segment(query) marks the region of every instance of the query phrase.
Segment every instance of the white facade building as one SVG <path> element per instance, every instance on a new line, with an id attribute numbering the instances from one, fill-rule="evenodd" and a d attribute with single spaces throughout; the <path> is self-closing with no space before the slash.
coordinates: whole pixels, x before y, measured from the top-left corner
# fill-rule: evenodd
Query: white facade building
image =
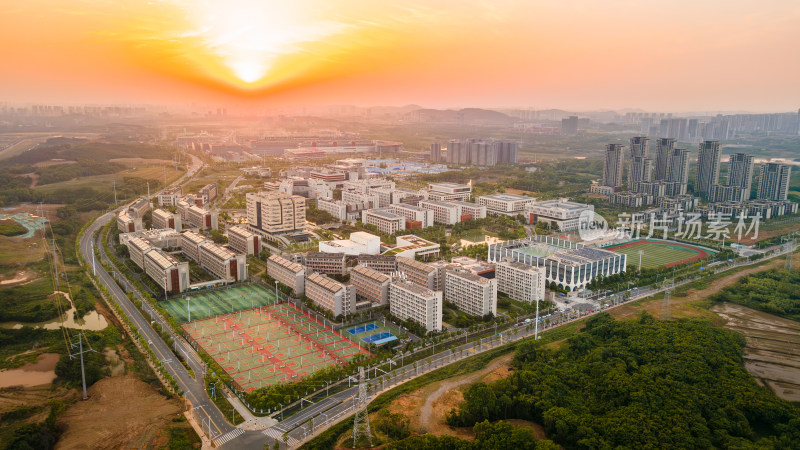
<path id="1" fill-rule="evenodd" d="M 438 224 L 451 225 L 460 222 L 460 209 L 459 205 L 453 202 L 434 200 L 425 200 L 420 202 L 420 207 L 426 209 L 434 211 L 434 223 Z"/>
<path id="2" fill-rule="evenodd" d="M 466 185 L 446 182 L 444 183 L 432 183 L 428 185 L 428 199 L 442 201 L 457 200 L 466 201 L 470 199 L 472 189 L 470 185 Z"/>
<path id="3" fill-rule="evenodd" d="M 389 208 L 384 209 L 375 209 L 362 211 L 362 222 L 365 224 L 371 224 L 376 226 L 379 232 L 387 234 L 392 234 L 398 231 L 405 229 L 405 218 L 392 212 Z"/>
<path id="4" fill-rule="evenodd" d="M 440 332 L 442 328 L 442 292 L 428 289 L 406 281 L 399 281 L 390 283 L 389 294 L 390 313 L 402 320 L 411 320 L 420 324 L 430 332 Z"/>
<path id="5" fill-rule="evenodd" d="M 488 215 L 498 215 L 515 216 L 523 214 L 526 206 L 535 203 L 536 199 L 532 197 L 527 197 L 519 195 L 500 193 L 479 197 L 477 201 L 479 205 L 486 206 Z"/>
<path id="6" fill-rule="evenodd" d="M 179 232 L 182 230 L 182 222 L 180 214 L 170 212 L 162 209 L 155 209 L 152 213 L 152 224 L 154 229 L 165 229 L 169 228 Z"/>
<path id="7" fill-rule="evenodd" d="M 319 241 L 319 251 L 326 253 L 343 253 L 347 255 L 355 256 L 360 254 L 377 255 L 380 251 L 380 237 L 366 232 L 352 232 L 349 239 L 343 240 Z"/>
<path id="8" fill-rule="evenodd" d="M 260 240 L 260 236 L 252 232 L 244 226 L 237 225 L 227 228 L 228 244 L 229 246 L 238 252 L 248 255 L 256 255 L 261 252 Z"/>
<path id="9" fill-rule="evenodd" d="M 501 261 L 496 264 L 495 275 L 497 282 L 497 287 L 498 291 L 504 293 L 513 299 L 529 303 L 544 300 L 545 296 L 546 278 L 546 272 L 544 267 L 538 267 L 511 261 Z"/>
<path id="10" fill-rule="evenodd" d="M 557 226 L 560 231 L 575 231 L 579 229 L 580 216 L 585 211 L 594 212 L 594 206 L 572 202 L 565 199 L 551 200 L 537 202 L 526 206 L 526 212 L 529 217 L 529 223 L 532 224 L 542 222 L 546 223 L 552 227 Z"/>
<path id="11" fill-rule="evenodd" d="M 455 304 L 458 309 L 468 314 L 476 316 L 484 316 L 488 314 L 496 315 L 497 311 L 497 282 L 493 279 L 488 279 L 466 271 L 458 271 L 446 270 L 444 274 L 444 300 Z"/>
<path id="12" fill-rule="evenodd" d="M 305 289 L 305 269 L 301 264 L 290 261 L 278 255 L 271 255 L 267 261 L 267 272 L 269 276 L 280 283 L 290 287 L 296 295 L 304 295 Z"/>
<path id="13" fill-rule="evenodd" d="M 404 217 L 409 222 L 419 222 L 421 228 L 425 228 L 434 225 L 434 210 L 426 209 L 420 207 L 406 204 L 399 203 L 391 205 L 391 211 L 396 214 Z"/>

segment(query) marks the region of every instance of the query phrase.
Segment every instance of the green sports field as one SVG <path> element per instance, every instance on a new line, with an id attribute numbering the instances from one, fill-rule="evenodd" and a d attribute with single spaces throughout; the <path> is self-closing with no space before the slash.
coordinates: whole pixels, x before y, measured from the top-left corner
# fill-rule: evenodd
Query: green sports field
<path id="1" fill-rule="evenodd" d="M 197 320 L 215 316 L 277 303 L 274 291 L 262 285 L 245 285 L 217 290 L 202 291 L 196 294 L 190 294 L 183 297 L 176 297 L 160 303 L 179 323 L 191 320 Z"/>
<path id="2" fill-rule="evenodd" d="M 643 252 L 641 257 L 642 267 L 646 269 L 660 267 L 670 267 L 691 262 L 700 259 L 708 257 L 711 251 L 703 248 L 673 241 L 639 240 L 608 247 L 604 249 L 627 255 L 627 263 L 629 267 L 639 268 L 639 251 Z"/>

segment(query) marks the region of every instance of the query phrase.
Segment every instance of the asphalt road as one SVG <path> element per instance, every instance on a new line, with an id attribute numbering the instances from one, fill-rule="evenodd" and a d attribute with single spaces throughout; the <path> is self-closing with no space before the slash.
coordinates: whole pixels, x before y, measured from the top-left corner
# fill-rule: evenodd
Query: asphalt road
<path id="1" fill-rule="evenodd" d="M 215 442 L 225 441 L 224 445 L 234 448 L 264 448 L 264 444 L 273 440 L 261 433 L 253 431 L 244 431 L 231 425 L 209 398 L 202 381 L 195 380 L 178 360 L 173 352 L 152 327 L 150 319 L 144 317 L 101 264 L 96 264 L 96 274 L 99 282 L 107 288 L 113 301 L 117 303 L 138 329 L 140 339 L 148 343 L 159 360 L 163 362 L 169 372 L 177 381 L 185 396 L 192 405 L 194 417 L 203 427 Z M 80 242 L 80 250 L 85 260 L 92 266 L 92 246 L 93 238 L 100 228 L 114 218 L 113 213 L 107 213 L 100 217 L 87 229 Z M 196 373 L 202 373 L 202 368 L 197 366 L 197 361 L 191 364 Z"/>

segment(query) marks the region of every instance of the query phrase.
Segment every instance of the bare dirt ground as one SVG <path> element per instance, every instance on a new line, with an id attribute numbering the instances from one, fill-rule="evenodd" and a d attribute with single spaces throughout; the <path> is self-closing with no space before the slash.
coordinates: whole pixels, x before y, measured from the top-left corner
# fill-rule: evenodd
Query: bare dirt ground
<path id="1" fill-rule="evenodd" d="M 448 426 L 445 422 L 445 416 L 453 408 L 458 406 L 463 400 L 463 392 L 471 384 L 478 382 L 490 383 L 510 375 L 510 364 L 513 354 L 507 354 L 492 360 L 486 367 L 479 371 L 430 384 L 411 393 L 398 398 L 388 407 L 391 412 L 403 414 L 410 418 L 410 425 L 413 432 L 422 434 L 427 433 L 438 435 L 449 435 L 469 440 L 474 439 L 474 434 L 471 428 L 458 428 Z M 532 429 L 537 438 L 544 438 L 544 431 L 541 426 L 527 421 L 515 420 L 509 422 Z"/>
<path id="2" fill-rule="evenodd" d="M 89 400 L 81 401 L 69 407 L 59 420 L 65 431 L 56 446 L 57 449 L 96 449 L 143 448 L 157 437 L 159 429 L 166 427 L 172 420 L 180 415 L 181 405 L 178 400 L 165 398 L 133 374 L 103 379 L 88 389 Z"/>
<path id="3" fill-rule="evenodd" d="M 20 270 L 15 273 L 12 277 L 5 277 L 0 274 L 0 286 L 15 286 L 19 285 L 26 284 L 31 281 L 38 276 L 36 272 L 31 270 Z"/>
<path id="4" fill-rule="evenodd" d="M 789 401 L 800 402 L 800 323 L 762 312 L 733 303 L 719 303 L 710 309 L 726 320 L 725 327 L 744 335 L 746 339 L 746 346 L 744 352 L 744 365 L 760 384 L 769 388 L 778 396 Z"/>
<path id="5" fill-rule="evenodd" d="M 800 222 L 789 222 L 773 226 L 768 225 L 763 229 L 759 231 L 757 239 L 753 239 L 752 236 L 743 237 L 740 243 L 744 245 L 751 245 L 759 241 L 778 236 L 784 235 L 793 231 L 800 230 Z"/>
<path id="6" fill-rule="evenodd" d="M 157 159 L 133 158 L 115 158 L 108 161 L 113 162 L 130 165 L 143 164 L 149 164 L 147 165 L 156 164 L 173 164 L 174 166 L 174 161 L 169 160 Z"/>
<path id="7" fill-rule="evenodd" d="M 670 314 L 672 318 L 703 317 L 709 318 L 716 323 L 720 323 L 719 317 L 710 311 L 701 303 L 704 299 L 745 276 L 761 271 L 783 267 L 785 259 L 780 258 L 759 266 L 745 269 L 741 271 L 718 279 L 712 282 L 708 288 L 702 289 L 691 289 L 683 296 L 672 296 L 670 303 Z M 654 317 L 660 318 L 663 310 L 663 299 L 647 299 L 634 303 L 623 305 L 609 310 L 609 314 L 618 319 L 632 319 L 637 317 L 642 311 L 646 311 Z M 794 264 L 800 264 L 800 253 L 795 253 L 794 258 Z"/>

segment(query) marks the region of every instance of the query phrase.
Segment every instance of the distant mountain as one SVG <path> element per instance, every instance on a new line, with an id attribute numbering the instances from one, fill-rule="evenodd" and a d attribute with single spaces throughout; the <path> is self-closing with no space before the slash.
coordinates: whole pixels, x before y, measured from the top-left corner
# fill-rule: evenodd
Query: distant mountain
<path id="1" fill-rule="evenodd" d="M 514 123 L 517 119 L 500 112 L 491 110 L 476 108 L 467 108 L 458 110 L 418 109 L 408 114 L 408 119 L 414 121 L 433 123 L 461 123 L 469 125 L 509 125 Z"/>

